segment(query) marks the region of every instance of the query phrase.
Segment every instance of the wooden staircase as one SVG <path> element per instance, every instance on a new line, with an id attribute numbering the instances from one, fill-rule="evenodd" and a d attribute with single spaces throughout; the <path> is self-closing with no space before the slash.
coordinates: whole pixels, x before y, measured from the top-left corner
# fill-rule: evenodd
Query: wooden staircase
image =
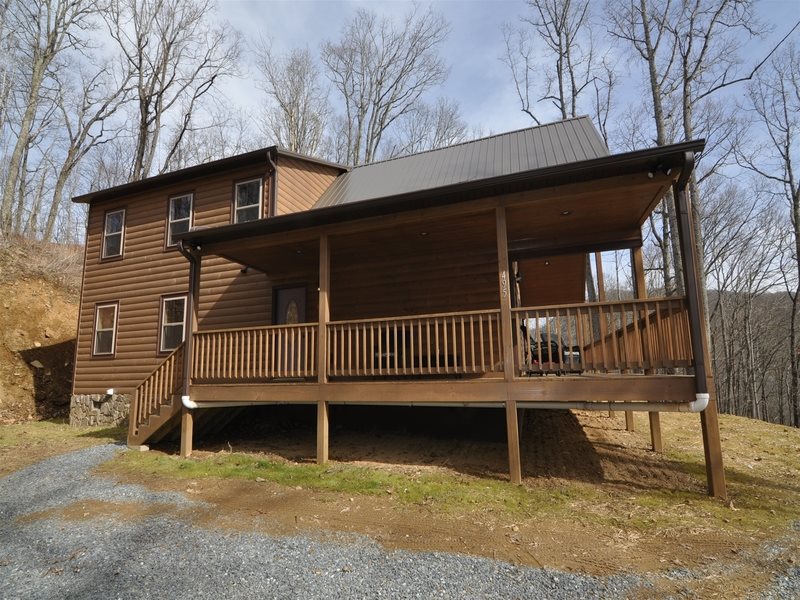
<path id="1" fill-rule="evenodd" d="M 136 388 L 130 410 L 129 420 L 128 445 L 141 445 L 167 426 L 181 410 L 181 397 L 183 377 L 184 345 L 182 344 L 175 350 Z"/>

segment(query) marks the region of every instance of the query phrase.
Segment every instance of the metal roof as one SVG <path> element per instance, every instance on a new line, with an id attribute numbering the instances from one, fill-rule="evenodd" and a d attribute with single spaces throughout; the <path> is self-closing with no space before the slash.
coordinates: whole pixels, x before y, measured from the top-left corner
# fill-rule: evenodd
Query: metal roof
<path id="1" fill-rule="evenodd" d="M 557 122 L 496 135 L 443 148 L 357 167 L 337 178 L 313 208 L 318 208 L 348 204 L 509 175 L 608 156 L 609 152 L 589 117 L 582 116 Z"/>

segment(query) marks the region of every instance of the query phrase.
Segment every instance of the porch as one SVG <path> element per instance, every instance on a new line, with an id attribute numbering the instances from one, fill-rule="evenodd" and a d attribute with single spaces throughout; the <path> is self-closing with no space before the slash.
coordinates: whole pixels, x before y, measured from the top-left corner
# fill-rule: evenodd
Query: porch
<path id="1" fill-rule="evenodd" d="M 190 264 L 187 341 L 137 389 L 132 407 L 129 441 L 140 444 L 181 414 L 182 454 L 191 453 L 193 409 L 279 403 L 317 405 L 317 461 L 327 463 L 330 404 L 368 404 L 494 407 L 505 409 L 511 479 L 520 482 L 518 409 L 573 408 L 636 411 L 650 412 L 654 449 L 661 450 L 658 411 L 699 411 L 707 388 L 703 339 L 694 275 L 689 213 L 676 169 L 644 170 L 586 182 L 566 183 L 534 191 L 493 190 L 493 194 L 470 199 L 441 197 L 434 205 L 405 204 L 402 211 L 341 206 L 183 235 L 182 249 Z M 257 327 L 206 329 L 197 308 L 201 292 L 201 265 L 205 256 L 219 256 L 266 275 L 273 282 L 290 283 L 303 292 L 287 318 L 274 297 L 273 323 Z M 674 185 L 685 216 L 682 227 L 687 297 L 648 298 L 645 290 L 641 226 L 666 191 Z M 605 250 L 630 251 L 634 299 L 586 302 L 585 286 L 588 255 Z"/>

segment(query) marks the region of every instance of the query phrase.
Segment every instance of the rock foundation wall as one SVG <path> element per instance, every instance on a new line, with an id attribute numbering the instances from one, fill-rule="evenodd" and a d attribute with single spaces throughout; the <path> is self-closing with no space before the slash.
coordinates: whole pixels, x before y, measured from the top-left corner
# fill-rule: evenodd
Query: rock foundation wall
<path id="1" fill-rule="evenodd" d="M 98 425 L 117 426 L 126 424 L 129 414 L 130 396 L 122 394 L 107 395 L 103 394 L 93 394 L 89 395 L 72 395 L 70 405 L 70 425 L 76 427 L 94 426 Z"/>

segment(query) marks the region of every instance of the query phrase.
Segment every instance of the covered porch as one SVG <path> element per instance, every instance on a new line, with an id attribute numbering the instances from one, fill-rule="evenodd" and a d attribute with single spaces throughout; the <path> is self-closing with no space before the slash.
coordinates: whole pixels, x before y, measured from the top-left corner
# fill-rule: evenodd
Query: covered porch
<path id="1" fill-rule="evenodd" d="M 156 423 L 155 414 L 182 415 L 182 453 L 190 454 L 193 409 L 276 403 L 301 403 L 317 405 L 317 461 L 327 462 L 330 404 L 378 404 L 495 407 L 506 410 L 511 481 L 521 481 L 518 411 L 524 408 L 567 408 L 649 412 L 654 450 L 661 450 L 659 411 L 703 411 L 707 397 L 705 350 L 694 267 L 690 212 L 683 186 L 691 166 L 683 152 L 630 163 L 598 179 L 597 171 L 494 186 L 484 190 L 444 191 L 433 197 L 406 201 L 400 210 L 388 202 L 324 208 L 255 223 L 191 232 L 183 236 L 182 247 L 191 265 L 186 342 L 137 390 L 132 409 L 131 438 L 140 438 Z M 266 274 L 271 281 L 291 282 L 294 298 L 279 298 L 281 287 L 273 289 L 273 321 L 262 326 L 236 329 L 204 329 L 197 316 L 202 260 L 215 255 Z M 665 193 L 674 186 L 680 208 L 687 297 L 647 298 L 642 257 L 642 225 Z M 584 291 L 589 254 L 609 250 L 630 251 L 635 296 L 627 300 L 587 302 Z"/>

